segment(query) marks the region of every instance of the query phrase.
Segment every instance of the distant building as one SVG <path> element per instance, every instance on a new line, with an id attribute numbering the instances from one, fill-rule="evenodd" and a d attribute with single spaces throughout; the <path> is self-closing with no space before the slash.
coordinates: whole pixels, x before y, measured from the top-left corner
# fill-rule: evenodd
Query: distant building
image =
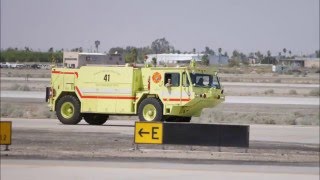
<path id="1" fill-rule="evenodd" d="M 73 68 L 78 68 L 82 66 L 93 64 L 97 65 L 101 64 L 120 65 L 125 64 L 125 61 L 121 54 L 114 54 L 94 53 L 90 53 L 68 52 L 64 52 L 63 55 L 63 61 L 64 67 Z"/>
<path id="2" fill-rule="evenodd" d="M 278 64 L 283 66 L 300 67 L 315 68 L 319 68 L 320 59 L 318 58 L 306 58 L 296 57 L 293 59 L 279 59 L 279 63 Z"/>
<path id="3" fill-rule="evenodd" d="M 256 64 L 257 64 L 258 60 L 259 59 L 253 56 L 249 56 L 248 59 L 248 63 L 253 65 Z"/>
<path id="4" fill-rule="evenodd" d="M 304 66 L 308 68 L 319 68 L 320 66 L 320 58 L 301 58 L 301 60 L 304 60 Z"/>
<path id="5" fill-rule="evenodd" d="M 189 64 L 192 59 L 193 59 L 197 62 L 201 62 L 202 58 L 205 54 L 148 54 L 147 57 L 147 63 L 152 63 L 152 59 L 155 58 L 157 59 L 157 64 L 160 65 L 164 64 L 168 65 L 179 64 Z M 228 62 L 229 58 L 226 56 L 222 56 L 210 55 L 208 56 L 209 60 L 209 64 L 228 64 Z"/>
<path id="6" fill-rule="evenodd" d="M 229 63 L 229 57 L 227 56 L 219 55 L 221 56 L 217 55 L 209 55 L 209 64 L 212 65 L 220 65 L 218 64 L 223 65 L 225 65 Z"/>
<path id="7" fill-rule="evenodd" d="M 148 57 L 146 61 L 148 62 L 146 63 L 152 63 L 152 59 L 155 58 L 157 59 L 157 65 L 165 64 L 169 65 L 174 64 L 189 64 L 192 59 L 193 59 L 196 61 L 200 62 L 203 55 L 204 54 L 148 54 L 147 57 Z"/>

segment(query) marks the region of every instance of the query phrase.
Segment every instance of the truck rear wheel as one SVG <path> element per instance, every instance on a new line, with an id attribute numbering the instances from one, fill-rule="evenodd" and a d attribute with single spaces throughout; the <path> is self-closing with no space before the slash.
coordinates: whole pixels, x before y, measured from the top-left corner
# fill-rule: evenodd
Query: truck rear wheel
<path id="1" fill-rule="evenodd" d="M 57 103 L 57 107 L 56 112 L 57 116 L 61 123 L 66 124 L 70 124 L 72 125 L 77 124 L 81 121 L 82 117 L 80 111 L 80 104 L 79 100 L 75 97 L 70 95 L 67 95 L 60 98 Z"/>
<path id="2" fill-rule="evenodd" d="M 142 101 L 139 106 L 138 111 L 138 113 L 140 121 L 162 121 L 163 117 L 163 106 L 162 104 L 158 99 L 154 98 L 147 98 L 143 100 Z"/>
<path id="3" fill-rule="evenodd" d="M 84 117 L 84 119 L 88 124 L 93 125 L 101 125 L 103 124 L 108 120 L 109 116 L 110 115 L 100 114 L 85 114 Z"/>

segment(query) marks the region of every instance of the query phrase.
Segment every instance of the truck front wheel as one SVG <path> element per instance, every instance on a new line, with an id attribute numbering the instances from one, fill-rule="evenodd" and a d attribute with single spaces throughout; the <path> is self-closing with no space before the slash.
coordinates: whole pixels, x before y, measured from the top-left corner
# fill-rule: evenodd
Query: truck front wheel
<path id="1" fill-rule="evenodd" d="M 142 101 L 139 106 L 138 111 L 138 113 L 140 121 L 162 121 L 163 119 L 163 106 L 161 102 L 158 99 L 154 98 L 147 98 L 143 100 Z"/>
<path id="2" fill-rule="evenodd" d="M 93 125 L 101 125 L 103 124 L 108 120 L 109 116 L 110 115 L 100 114 L 85 114 L 84 117 L 84 119 L 88 124 Z"/>
<path id="3" fill-rule="evenodd" d="M 71 125 L 77 124 L 81 121 L 82 117 L 80 111 L 80 104 L 79 100 L 75 97 L 70 95 L 67 95 L 60 98 L 57 103 L 57 107 L 56 112 L 57 116 L 61 123 L 66 124 L 73 124 Z"/>

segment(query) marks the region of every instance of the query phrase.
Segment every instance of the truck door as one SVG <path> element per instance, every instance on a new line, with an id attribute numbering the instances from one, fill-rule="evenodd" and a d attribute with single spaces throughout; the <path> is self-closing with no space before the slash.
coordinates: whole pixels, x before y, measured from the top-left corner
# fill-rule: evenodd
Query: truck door
<path id="1" fill-rule="evenodd" d="M 164 102 L 165 100 L 167 104 L 180 104 L 181 102 L 181 80 L 181 74 L 178 72 L 170 72 L 164 74 L 164 84 L 162 90 L 162 95 Z"/>
<path id="2" fill-rule="evenodd" d="M 181 97 L 183 102 L 188 102 L 190 99 L 191 92 L 190 91 L 190 84 L 191 84 L 188 78 L 188 76 L 186 72 L 183 72 L 182 74 L 182 78 L 181 82 L 182 80 Z"/>

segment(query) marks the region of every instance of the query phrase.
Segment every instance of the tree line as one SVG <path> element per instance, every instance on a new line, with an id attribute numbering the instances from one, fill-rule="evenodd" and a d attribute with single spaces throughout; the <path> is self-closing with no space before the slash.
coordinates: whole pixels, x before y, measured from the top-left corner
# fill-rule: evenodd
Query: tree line
<path id="1" fill-rule="evenodd" d="M 192 49 L 192 51 L 185 51 L 183 52 L 174 48 L 169 42 L 166 38 L 160 38 L 153 41 L 150 46 L 140 47 L 129 46 L 125 47 L 113 47 L 109 49 L 106 53 L 113 54 L 115 53 L 122 54 L 124 58 L 127 63 L 143 63 L 144 59 L 147 54 L 152 54 L 173 53 L 181 54 L 192 53 L 201 53 L 211 55 L 218 54 L 212 49 L 206 46 L 201 52 L 197 52 L 195 48 Z M 47 52 L 33 51 L 30 47 L 26 47 L 23 49 L 13 48 L 9 48 L 5 50 L 1 50 L 1 54 L 0 61 L 3 62 L 51 62 L 54 57 L 56 62 L 62 62 L 63 54 L 64 49 L 54 51 L 54 48 L 52 46 Z M 76 47 L 69 50 L 72 52 L 83 52 L 83 47 Z M 98 52 L 98 48 L 101 42 L 97 40 L 94 43 L 97 52 Z M 219 48 L 218 51 L 222 56 L 227 56 L 227 51 L 222 55 L 222 48 Z"/>
<path id="2" fill-rule="evenodd" d="M 149 54 L 175 53 L 179 54 L 194 53 L 198 53 L 205 54 L 202 58 L 202 64 L 207 65 L 209 64 L 209 55 L 224 56 L 229 57 L 229 66 L 237 66 L 241 64 L 249 64 L 253 59 L 255 63 L 268 64 L 276 64 L 276 58 L 272 55 L 270 49 L 265 55 L 259 51 L 250 53 L 247 55 L 237 50 L 233 51 L 230 58 L 227 52 L 223 52 L 223 48 L 218 48 L 216 51 L 206 45 L 203 50 L 197 51 L 194 47 L 191 52 L 185 51 L 183 52 L 174 48 L 174 46 L 169 43 L 169 41 L 164 38 L 160 38 L 153 41 L 150 46 L 140 47 L 128 46 L 124 48 L 122 47 L 113 47 L 109 49 L 106 53 L 113 54 L 115 53 L 122 54 L 124 58 L 127 63 L 143 63 L 146 55 Z M 55 51 L 53 47 L 49 48 L 47 52 L 33 51 L 30 47 L 26 47 L 23 49 L 13 48 L 9 48 L 5 50 L 1 50 L 1 54 L 0 61 L 3 62 L 52 62 L 53 58 L 57 63 L 62 62 L 63 54 L 63 49 Z M 291 50 L 288 50 L 284 47 L 281 52 L 279 52 L 277 56 L 281 58 L 293 58 Z M 83 47 L 77 47 L 69 50 L 75 52 L 83 52 Z M 100 41 L 96 40 L 94 43 L 97 53 Z M 316 57 L 320 58 L 319 50 L 315 51 Z"/>
<path id="3" fill-rule="evenodd" d="M 5 50 L 1 51 L 0 60 L 2 62 L 43 62 L 41 63 L 48 62 L 52 62 L 53 58 L 56 62 L 62 62 L 63 54 L 64 53 L 60 50 L 61 51 L 54 51 L 53 48 L 51 48 L 46 52 L 34 51 L 28 47 L 23 48 L 25 49 L 11 48 L 9 48 Z"/>

